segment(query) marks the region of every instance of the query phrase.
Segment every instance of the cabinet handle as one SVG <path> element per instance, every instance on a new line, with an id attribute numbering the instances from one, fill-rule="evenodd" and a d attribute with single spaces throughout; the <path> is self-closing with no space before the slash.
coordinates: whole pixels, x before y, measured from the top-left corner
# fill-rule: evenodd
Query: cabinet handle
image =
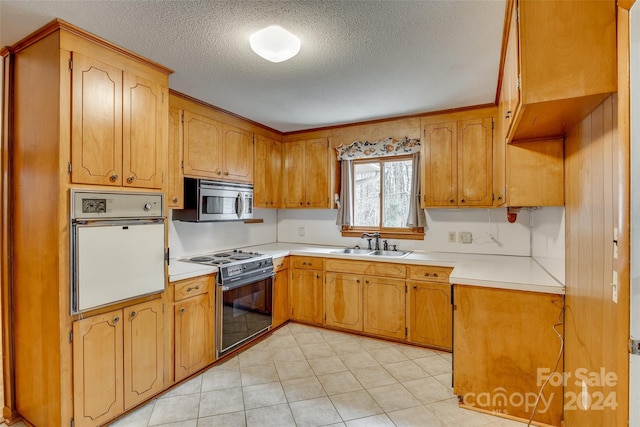
<path id="1" fill-rule="evenodd" d="M 182 314 L 185 312 L 185 308 L 183 306 L 182 309 L 181 307 L 179 311 L 181 315 Z"/>
<path id="2" fill-rule="evenodd" d="M 508 110 L 505 116 L 505 119 L 509 119 L 512 112 L 511 110 Z"/>
<path id="3" fill-rule="evenodd" d="M 358 279 L 357 278 L 356 283 L 360 283 L 360 280 Z"/>
<path id="4" fill-rule="evenodd" d="M 119 322 L 120 318 L 119 316 L 115 316 L 113 319 L 113 323 L 115 324 Z"/>
<path id="5" fill-rule="evenodd" d="M 321 277 L 319 275 L 315 275 L 317 276 L 315 277 L 319 279 Z"/>
<path id="6" fill-rule="evenodd" d="M 449 202 L 453 204 L 454 202 L 455 204 L 455 200 L 454 199 L 450 199 Z"/>
<path id="7" fill-rule="evenodd" d="M 415 284 L 413 287 L 414 290 L 417 290 L 417 286 Z"/>
<path id="8" fill-rule="evenodd" d="M 430 273 L 425 273 L 424 275 L 425 277 L 429 277 L 430 275 Z"/>
<path id="9" fill-rule="evenodd" d="M 217 170 L 216 173 L 219 177 L 220 176 L 222 172 L 219 170 Z"/>
<path id="10" fill-rule="evenodd" d="M 438 277 L 438 274 L 436 273 L 433 274 L 434 277 Z"/>
<path id="11" fill-rule="evenodd" d="M 368 284 L 369 284 L 369 280 L 366 280 L 365 283 Z"/>
<path id="12" fill-rule="evenodd" d="M 178 198 L 176 197 L 175 196 L 172 200 L 173 203 L 178 203 Z"/>
<path id="13" fill-rule="evenodd" d="M 311 202 L 307 201 L 307 205 L 310 205 L 310 203 Z"/>
<path id="14" fill-rule="evenodd" d="M 131 311 L 130 315 L 130 319 L 131 317 L 132 319 L 136 317 L 137 313 L 136 311 Z"/>
<path id="15" fill-rule="evenodd" d="M 194 286 L 196 287 L 191 287 L 187 288 L 187 292 L 190 292 L 192 290 L 199 290 L 200 288 L 200 286 L 198 285 Z"/>
<path id="16" fill-rule="evenodd" d="M 225 171 L 224 175 L 227 176 L 229 175 L 229 171 Z"/>
<path id="17" fill-rule="evenodd" d="M 110 182 L 116 182 L 118 179 L 118 175 L 114 174 L 109 177 Z"/>
<path id="18" fill-rule="evenodd" d="M 463 198 L 462 200 L 461 198 L 461 203 L 465 203 L 466 201 L 467 200 Z"/>
<path id="19" fill-rule="evenodd" d="M 300 205 L 303 205 L 303 202 L 300 202 Z"/>
<path id="20" fill-rule="evenodd" d="M 134 179 L 135 179 L 134 176 L 129 176 L 126 181 L 130 184 L 133 183 Z"/>

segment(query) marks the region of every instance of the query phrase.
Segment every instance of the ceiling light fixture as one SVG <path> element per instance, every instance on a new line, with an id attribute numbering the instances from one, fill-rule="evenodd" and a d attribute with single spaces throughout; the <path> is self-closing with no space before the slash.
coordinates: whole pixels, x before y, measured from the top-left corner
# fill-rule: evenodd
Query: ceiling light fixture
<path id="1" fill-rule="evenodd" d="M 250 36 L 250 45 L 253 51 L 264 59 L 277 63 L 286 61 L 299 53 L 301 45 L 300 39 L 288 31 L 279 26 L 273 25 L 256 32 Z"/>

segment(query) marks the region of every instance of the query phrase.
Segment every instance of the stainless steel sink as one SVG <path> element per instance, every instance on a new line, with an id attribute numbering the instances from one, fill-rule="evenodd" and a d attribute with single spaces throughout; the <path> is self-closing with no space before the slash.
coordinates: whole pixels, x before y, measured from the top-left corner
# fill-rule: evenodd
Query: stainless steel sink
<path id="1" fill-rule="evenodd" d="M 342 254 L 366 255 L 369 254 L 373 251 L 367 249 L 351 248 L 343 248 L 345 249 L 341 249 L 333 251 L 331 253 Z"/>
<path id="2" fill-rule="evenodd" d="M 370 252 L 369 255 L 380 256 L 401 257 L 403 257 L 411 253 L 411 251 L 398 251 L 380 250 L 377 250 Z"/>

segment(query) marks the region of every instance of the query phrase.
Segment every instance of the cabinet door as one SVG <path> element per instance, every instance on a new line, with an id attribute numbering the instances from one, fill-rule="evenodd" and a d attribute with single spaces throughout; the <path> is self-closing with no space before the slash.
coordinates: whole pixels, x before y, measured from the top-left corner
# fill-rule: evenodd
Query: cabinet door
<path id="1" fill-rule="evenodd" d="M 124 399 L 125 411 L 162 390 L 164 385 L 163 375 L 164 365 L 163 351 L 164 347 L 164 322 L 162 300 L 159 299 L 128 307 L 123 310 L 124 316 Z"/>
<path id="2" fill-rule="evenodd" d="M 223 179 L 238 182 L 244 182 L 253 183 L 253 137 L 252 133 L 229 125 L 223 125 L 223 145 L 222 149 L 223 163 Z"/>
<path id="3" fill-rule="evenodd" d="M 410 282 L 409 287 L 408 316 L 408 338 L 411 342 L 439 347 L 450 351 L 452 347 L 452 318 L 451 295 L 451 284 L 446 284 L 423 282 Z"/>
<path id="4" fill-rule="evenodd" d="M 124 72 L 123 107 L 123 186 L 162 189 L 167 137 L 166 135 L 167 107 L 165 100 L 168 96 L 160 85 L 146 80 L 133 74 Z"/>
<path id="5" fill-rule="evenodd" d="M 326 273 L 325 282 L 324 301 L 325 323 L 327 325 L 357 331 L 362 331 L 363 314 L 362 313 L 362 302 L 363 298 L 362 289 L 362 277 L 358 275 L 339 273 Z"/>
<path id="6" fill-rule="evenodd" d="M 290 289 L 291 319 L 309 323 L 322 324 L 323 295 L 323 274 L 321 271 L 298 269 L 293 269 L 292 273 Z"/>
<path id="7" fill-rule="evenodd" d="M 285 270 L 277 271 L 273 285 L 273 315 L 272 326 L 276 327 L 289 320 L 289 270 Z"/>
<path id="8" fill-rule="evenodd" d="M 122 186 L 122 140 L 123 136 L 122 119 L 122 70 L 77 53 L 73 52 L 71 125 L 71 143 L 72 183 L 109 185 Z"/>
<path id="9" fill-rule="evenodd" d="M 305 144 L 304 175 L 305 183 L 305 207 L 310 208 L 330 208 L 329 171 L 328 153 L 329 145 L 326 138 L 317 138 L 319 139 L 307 140 Z M 298 180 L 302 177 L 298 175 Z"/>
<path id="10" fill-rule="evenodd" d="M 405 280 L 377 278 L 378 277 L 365 276 L 363 293 L 364 297 L 364 323 L 363 328 L 364 332 L 395 338 L 405 339 Z"/>
<path id="11" fill-rule="evenodd" d="M 304 163 L 305 159 L 305 148 L 304 141 L 293 141 L 284 144 L 284 154 L 283 165 L 284 169 L 283 184 L 283 204 L 284 208 L 299 208 L 304 207 L 305 197 L 305 167 Z"/>
<path id="12" fill-rule="evenodd" d="M 492 177 L 493 171 L 492 118 L 466 120 L 459 122 L 457 151 L 458 165 L 458 205 L 463 206 L 491 206 L 493 202 L 493 184 Z"/>
<path id="13" fill-rule="evenodd" d="M 168 142 L 169 154 L 168 159 L 168 174 L 167 197 L 167 207 L 180 209 L 184 207 L 184 188 L 183 183 L 182 160 L 183 135 L 182 128 L 182 110 L 174 108 L 169 109 L 168 133 L 169 137 Z"/>
<path id="14" fill-rule="evenodd" d="M 503 134 L 506 142 L 506 139 L 510 132 L 520 104 L 520 86 L 519 82 L 520 76 L 519 55 L 518 57 L 519 47 L 519 30 L 515 14 L 517 13 L 513 12 L 511 17 L 508 36 L 503 69 L 503 77 L 501 95 L 501 102 L 504 95 L 504 110 L 501 116 L 504 128 Z"/>
<path id="15" fill-rule="evenodd" d="M 123 332 L 122 309 L 80 320 L 73 323 L 73 349 L 74 369 L 73 374 L 74 396 L 74 419 L 76 427 L 95 426 L 100 425 L 117 416 L 124 410 L 123 395 Z"/>
<path id="16" fill-rule="evenodd" d="M 277 208 L 281 207 L 282 164 L 282 143 L 278 141 L 257 135 L 254 146 L 254 207 Z"/>
<path id="17" fill-rule="evenodd" d="M 221 179 L 223 167 L 221 154 L 222 140 L 222 124 L 210 118 L 198 115 L 185 110 L 183 113 L 183 145 L 184 167 L 184 174 L 191 177 L 214 178 Z"/>
<path id="18" fill-rule="evenodd" d="M 422 187 L 424 192 L 423 201 L 423 207 L 444 206 L 456 206 L 457 200 L 457 122 L 437 124 L 432 124 L 424 126 L 424 141 L 422 161 L 423 166 Z"/>
<path id="19" fill-rule="evenodd" d="M 174 305 L 174 329 L 175 351 L 175 380 L 178 381 L 201 369 L 213 361 L 213 332 L 210 328 L 211 310 L 209 294 L 205 293 L 179 302 Z"/>

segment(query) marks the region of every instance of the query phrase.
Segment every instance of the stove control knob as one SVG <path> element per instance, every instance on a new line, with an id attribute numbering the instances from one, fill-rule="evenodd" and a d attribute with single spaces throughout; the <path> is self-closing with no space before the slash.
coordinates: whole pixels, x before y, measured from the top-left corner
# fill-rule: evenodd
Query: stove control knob
<path id="1" fill-rule="evenodd" d="M 145 212 L 146 212 L 150 211 L 152 206 L 149 202 L 145 203 L 143 208 Z"/>

